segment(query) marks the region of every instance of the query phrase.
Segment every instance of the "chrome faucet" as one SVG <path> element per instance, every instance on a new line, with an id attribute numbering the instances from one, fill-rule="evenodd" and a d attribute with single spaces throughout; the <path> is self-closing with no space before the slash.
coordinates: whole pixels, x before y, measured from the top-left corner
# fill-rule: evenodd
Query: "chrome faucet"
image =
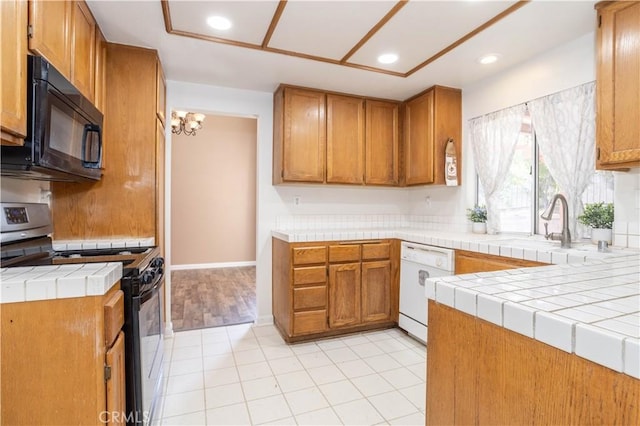
<path id="1" fill-rule="evenodd" d="M 569 229 L 568 204 L 566 198 L 561 194 L 556 194 L 552 199 L 549 205 L 541 215 L 541 218 L 547 221 L 550 220 L 558 198 L 561 202 L 563 211 L 562 228 L 562 233 L 548 233 L 548 222 L 544 224 L 545 230 L 545 239 L 560 240 L 562 248 L 571 248 L 571 237 Z"/>

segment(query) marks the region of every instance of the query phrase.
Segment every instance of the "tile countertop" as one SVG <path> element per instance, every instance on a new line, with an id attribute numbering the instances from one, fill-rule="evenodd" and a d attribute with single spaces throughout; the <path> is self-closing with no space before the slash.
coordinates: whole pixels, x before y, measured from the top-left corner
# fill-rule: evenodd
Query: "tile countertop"
<path id="1" fill-rule="evenodd" d="M 614 248 L 608 253 L 597 252 L 595 246 L 580 244 L 571 249 L 560 249 L 558 243 L 546 243 L 536 238 L 510 238 L 506 236 L 418 230 L 402 228 L 393 230 L 352 230 L 272 231 L 274 237 L 290 242 L 350 240 L 396 238 L 406 241 L 548 263 L 553 265 L 492 272 L 486 272 L 427 279 L 426 296 L 435 301 L 584 358 L 640 380 L 640 251 Z"/>
<path id="2" fill-rule="evenodd" d="M 107 293 L 115 283 L 121 279 L 123 271 L 121 262 L 74 264 L 1 268 L 0 273 L 0 303 L 9 303 L 103 295 Z"/>

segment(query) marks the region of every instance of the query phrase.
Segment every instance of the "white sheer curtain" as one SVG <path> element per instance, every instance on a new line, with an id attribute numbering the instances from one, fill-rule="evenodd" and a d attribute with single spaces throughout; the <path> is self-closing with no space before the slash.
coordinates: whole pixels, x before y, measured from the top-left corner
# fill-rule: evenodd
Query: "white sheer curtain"
<path id="1" fill-rule="evenodd" d="M 522 104 L 492 113 L 470 120 L 470 139 L 473 150 L 475 167 L 479 177 L 479 181 L 485 195 L 487 210 L 487 231 L 490 235 L 500 231 L 500 218 L 498 193 L 504 182 L 512 161 L 519 133 L 521 129 L 526 106 Z"/>
<path id="2" fill-rule="evenodd" d="M 592 82 L 528 102 L 532 122 L 539 148 L 550 173 L 567 199 L 569 206 L 569 227 L 572 237 L 576 239 L 582 236 L 583 229 L 578 229 L 576 218 L 583 212 L 582 195 L 589 184 L 595 171 L 595 115 L 594 104 L 595 82 Z"/>

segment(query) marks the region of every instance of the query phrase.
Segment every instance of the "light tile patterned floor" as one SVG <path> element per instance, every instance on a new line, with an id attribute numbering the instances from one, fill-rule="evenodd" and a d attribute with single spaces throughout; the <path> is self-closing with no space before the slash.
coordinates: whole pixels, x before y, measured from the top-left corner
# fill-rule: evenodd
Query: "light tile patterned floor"
<path id="1" fill-rule="evenodd" d="M 306 343 L 287 345 L 273 326 L 242 325 L 179 332 L 165 342 L 165 389 L 160 408 L 162 425 L 252 425 L 267 424 L 290 425 L 374 425 L 381 424 L 404 425 L 425 425 L 426 347 L 397 329 L 369 332 Z"/>

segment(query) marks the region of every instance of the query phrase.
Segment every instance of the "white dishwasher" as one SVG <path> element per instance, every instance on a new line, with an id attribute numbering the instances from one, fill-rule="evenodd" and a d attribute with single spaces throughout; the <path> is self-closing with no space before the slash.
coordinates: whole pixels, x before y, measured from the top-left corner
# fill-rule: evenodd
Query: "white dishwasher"
<path id="1" fill-rule="evenodd" d="M 429 278 L 454 275 L 454 250 L 408 242 L 402 242 L 401 249 L 400 282 L 399 327 L 406 331 L 414 337 L 425 343 L 427 339 L 427 300 L 425 292 L 425 280 Z"/>

